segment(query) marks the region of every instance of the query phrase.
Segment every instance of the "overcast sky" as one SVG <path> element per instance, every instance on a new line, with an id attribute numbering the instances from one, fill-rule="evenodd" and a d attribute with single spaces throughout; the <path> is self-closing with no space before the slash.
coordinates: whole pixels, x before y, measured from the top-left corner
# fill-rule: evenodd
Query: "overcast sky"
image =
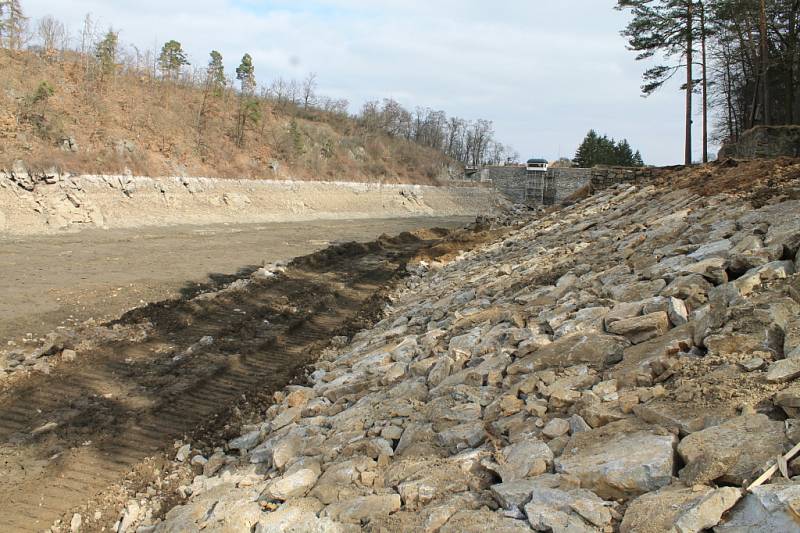
<path id="1" fill-rule="evenodd" d="M 275 76 L 302 78 L 310 71 L 318 74 L 320 94 L 349 100 L 354 111 L 366 100 L 391 97 L 409 107 L 427 106 L 469 119 L 484 118 L 493 120 L 498 140 L 513 146 L 524 158 L 570 156 L 590 127 L 617 138 L 627 137 L 635 149 L 640 149 L 647 164 L 671 164 L 683 161 L 683 96 L 676 84 L 646 99 L 640 97 L 641 73 L 646 65 L 636 62 L 619 33 L 628 16 L 614 10 L 615 0 L 97 0 L 22 0 L 23 7 L 33 19 L 50 14 L 65 22 L 73 34 L 78 34 L 85 14 L 90 12 L 103 28 L 119 29 L 121 42 L 151 49 L 172 38 L 182 42 L 193 64 L 204 65 L 212 48 L 222 52 L 230 76 L 245 51 L 253 55 L 258 81 L 266 86 Z"/>

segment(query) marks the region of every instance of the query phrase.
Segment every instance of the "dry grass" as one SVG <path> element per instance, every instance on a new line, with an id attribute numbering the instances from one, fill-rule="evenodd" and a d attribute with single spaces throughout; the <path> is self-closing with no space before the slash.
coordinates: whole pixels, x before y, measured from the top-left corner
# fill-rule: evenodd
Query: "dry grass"
<path id="1" fill-rule="evenodd" d="M 259 101 L 260 121 L 248 130 L 244 146 L 238 147 L 232 140 L 239 100 L 233 90 L 210 100 L 203 128 L 198 126 L 204 91 L 185 84 L 164 81 L 140 74 L 120 72 L 104 83 L 87 72 L 77 54 L 49 62 L 35 53 L 0 50 L 0 168 L 11 166 L 15 160 L 22 160 L 31 168 L 54 168 L 71 173 L 130 173 L 149 176 L 188 175 L 230 178 L 252 178 L 396 182 L 434 184 L 450 161 L 440 153 L 407 141 L 368 131 L 348 116 L 292 106 L 277 107 L 273 102 Z M 36 103 L 34 96 L 43 81 L 55 90 L 50 97 Z M 73 138 L 79 147 L 76 153 L 62 148 L 65 138 Z"/>

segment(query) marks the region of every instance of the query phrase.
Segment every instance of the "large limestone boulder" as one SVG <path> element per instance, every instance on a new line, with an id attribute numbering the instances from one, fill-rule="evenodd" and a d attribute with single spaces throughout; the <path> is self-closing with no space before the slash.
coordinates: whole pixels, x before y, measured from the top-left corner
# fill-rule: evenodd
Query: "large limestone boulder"
<path id="1" fill-rule="evenodd" d="M 610 287 L 608 291 L 611 297 L 618 302 L 629 302 L 640 301 L 652 297 L 656 295 L 667 286 L 666 280 L 660 279 L 649 281 L 641 281 Z"/>
<path id="2" fill-rule="evenodd" d="M 714 528 L 714 533 L 764 533 L 793 532 L 800 531 L 800 484 L 775 484 L 763 485 L 754 489 L 735 506 L 723 522 Z"/>
<path id="3" fill-rule="evenodd" d="M 542 474 L 552 469 L 554 457 L 552 450 L 542 440 L 532 438 L 520 441 L 506 447 L 500 452 L 499 463 L 495 468 L 504 483 Z"/>
<path id="4" fill-rule="evenodd" d="M 213 531 L 251 531 L 262 516 L 261 506 L 257 503 L 258 494 L 257 490 L 236 487 L 236 483 L 223 483 L 191 499 L 187 504 L 173 508 L 167 514 L 163 522 L 158 525 L 155 531 L 159 533 L 195 533 Z"/>
<path id="5" fill-rule="evenodd" d="M 786 217 L 776 224 L 771 225 L 765 239 L 766 246 L 777 245 L 782 246 L 785 254 L 791 256 L 798 252 L 800 248 L 800 218 L 796 217 Z"/>
<path id="6" fill-rule="evenodd" d="M 753 479 L 759 475 L 767 463 L 783 453 L 789 444 L 783 422 L 770 420 L 765 414 L 739 416 L 726 422 L 691 434 L 682 440 L 678 446 L 678 452 L 686 465 L 679 475 L 688 483 L 701 483 L 717 480 L 724 483 L 740 485 L 747 479 Z"/>
<path id="7" fill-rule="evenodd" d="M 682 485 L 671 485 L 657 491 L 643 495 L 631 502 L 620 526 L 620 533 L 661 533 L 665 532 L 686 533 L 698 533 L 717 525 L 726 511 L 735 505 L 741 497 L 741 490 L 731 487 L 715 489 L 708 487 L 686 487 Z"/>
<path id="8" fill-rule="evenodd" d="M 361 530 L 359 526 L 352 524 L 344 524 L 335 522 L 328 518 L 321 518 L 316 515 L 322 505 L 312 499 L 305 500 L 301 499 L 283 505 L 275 511 L 263 514 L 255 528 L 254 533 L 356 533 Z"/>
<path id="9" fill-rule="evenodd" d="M 528 373 L 547 368 L 567 367 L 582 363 L 601 368 L 617 363 L 622 359 L 624 349 L 631 345 L 624 337 L 595 332 L 574 334 L 560 338 L 530 355 L 516 361 L 508 367 L 507 371 L 510 375 Z"/>
<path id="10" fill-rule="evenodd" d="M 357 524 L 362 521 L 366 521 L 372 518 L 388 515 L 398 511 L 401 506 L 401 499 L 399 494 L 387 494 L 385 495 L 372 495 L 354 498 L 328 505 L 322 512 L 321 517 L 327 517 L 335 521 L 347 523 L 353 523 Z"/>
<path id="11" fill-rule="evenodd" d="M 669 330 L 670 322 L 668 314 L 664 311 L 660 311 L 642 316 L 619 320 L 612 323 L 607 328 L 609 333 L 626 337 L 632 344 L 639 344 L 646 341 L 664 334 Z"/>
<path id="12" fill-rule="evenodd" d="M 486 510 L 463 510 L 455 513 L 439 531 L 441 533 L 484 533 L 488 531 L 495 533 L 530 533 L 532 530 L 525 521 L 506 517 L 499 513 L 493 512 Z"/>
<path id="13" fill-rule="evenodd" d="M 555 462 L 556 472 L 573 475 L 580 479 L 581 487 L 589 489 L 605 499 L 628 499 L 670 484 L 674 468 L 676 436 L 660 427 L 649 425 L 637 420 L 623 420 L 572 436 L 561 455 Z"/>

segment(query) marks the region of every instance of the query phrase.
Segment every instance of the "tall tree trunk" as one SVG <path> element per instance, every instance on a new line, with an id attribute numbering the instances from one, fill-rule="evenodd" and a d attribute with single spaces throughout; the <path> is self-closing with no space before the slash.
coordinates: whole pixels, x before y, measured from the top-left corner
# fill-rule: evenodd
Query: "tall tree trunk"
<path id="1" fill-rule="evenodd" d="M 690 0 L 687 4 L 686 68 L 687 73 L 686 90 L 686 121 L 685 144 L 685 163 L 687 166 L 692 164 L 692 104 L 693 82 L 693 15 L 693 0 Z"/>
<path id="2" fill-rule="evenodd" d="M 707 48 L 705 6 L 701 0 L 700 5 L 700 12 L 702 60 L 702 112 L 703 144 L 702 151 L 703 163 L 708 163 L 709 159 L 708 150 L 708 89 L 707 66 Z"/>
<path id="3" fill-rule="evenodd" d="M 767 77 L 769 65 L 769 54 L 767 33 L 766 0 L 761 0 L 760 5 L 760 42 L 761 54 L 762 100 L 763 122 L 766 125 L 771 125 L 771 119 L 770 85 Z"/>
<path id="4" fill-rule="evenodd" d="M 725 82 L 726 86 L 725 91 L 727 110 L 727 118 L 729 134 L 729 140 L 733 141 L 738 138 L 738 131 L 735 130 L 734 125 L 735 114 L 733 102 L 733 83 L 732 79 L 733 77 L 731 67 L 731 61 L 729 57 L 724 58 L 725 70 Z"/>

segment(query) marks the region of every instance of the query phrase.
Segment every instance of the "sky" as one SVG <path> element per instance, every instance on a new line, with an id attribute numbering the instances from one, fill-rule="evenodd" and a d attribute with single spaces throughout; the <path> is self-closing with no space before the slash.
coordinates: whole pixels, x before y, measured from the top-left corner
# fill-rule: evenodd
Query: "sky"
<path id="1" fill-rule="evenodd" d="M 447 114 L 469 119 L 492 119 L 498 140 L 515 148 L 522 157 L 572 157 L 578 145 L 590 128 L 615 138 L 627 138 L 650 165 L 676 164 L 683 161 L 683 94 L 675 82 L 649 98 L 640 97 L 641 75 L 647 65 L 637 61 L 618 32 L 626 25 L 628 15 L 614 10 L 614 0 L 296 0 L 21 0 L 27 15 L 34 19 L 51 14 L 66 24 L 73 35 L 77 35 L 88 12 L 103 30 L 113 26 L 123 44 L 155 49 L 171 38 L 181 42 L 193 65 L 205 65 L 212 48 L 221 51 L 230 77 L 245 51 L 253 56 L 258 82 L 266 86 L 277 77 L 303 79 L 310 71 L 317 74 L 320 95 L 348 99 L 354 112 L 367 100 L 394 98 L 410 109 L 421 106 L 444 110 Z M 700 156 L 699 115 L 695 119 L 695 159 Z"/>

